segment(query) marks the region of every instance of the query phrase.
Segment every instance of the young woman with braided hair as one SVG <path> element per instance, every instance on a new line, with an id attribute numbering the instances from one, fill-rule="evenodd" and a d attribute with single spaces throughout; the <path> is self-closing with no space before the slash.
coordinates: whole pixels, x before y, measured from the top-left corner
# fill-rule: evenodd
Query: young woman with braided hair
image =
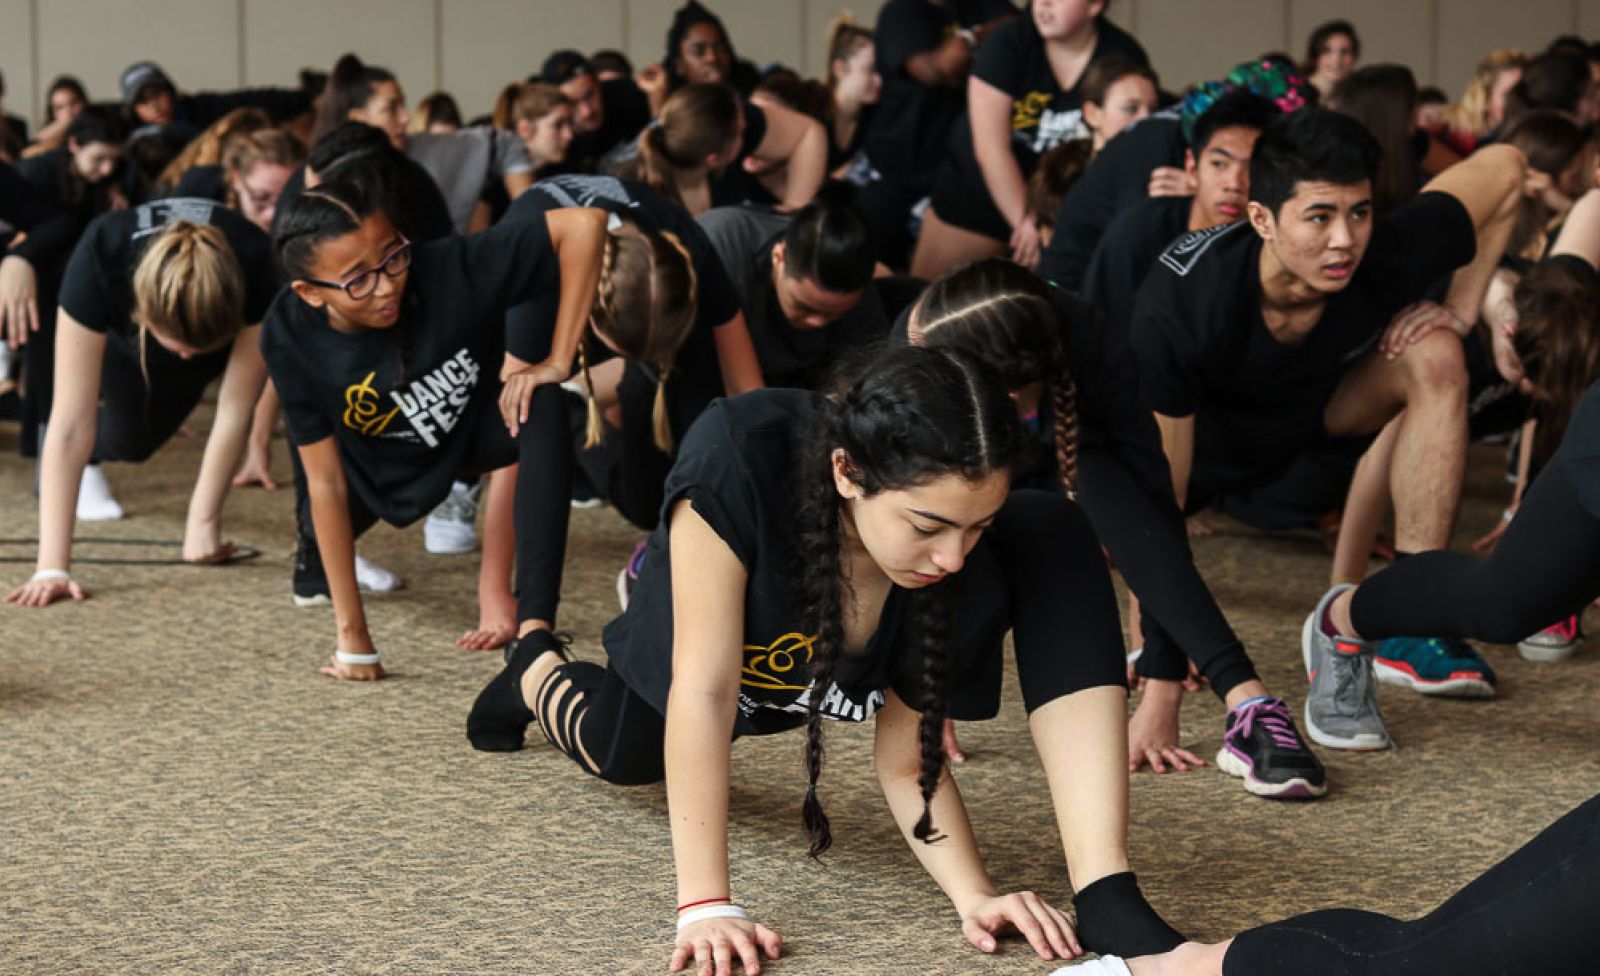
<path id="1" fill-rule="evenodd" d="M 760 956 L 777 956 L 782 940 L 731 900 L 727 843 L 730 739 L 806 727 L 804 820 L 814 857 L 827 850 L 833 837 L 817 791 L 824 758 L 822 720 L 876 721 L 875 767 L 892 812 L 923 866 L 951 899 L 970 942 L 994 952 L 997 933 L 1015 926 L 1043 958 L 1072 958 L 1082 950 L 1161 952 L 1182 940 L 1145 902 L 1126 860 L 1125 692 L 1113 590 L 1088 522 L 1056 492 L 1011 492 L 1011 472 L 1026 439 L 998 375 L 960 353 L 906 347 L 886 354 L 829 396 L 794 390 L 763 390 L 713 403 L 682 441 L 628 609 L 603 632 L 609 666 L 572 661 L 549 631 L 534 631 L 510 647 L 507 667 L 482 691 L 467 720 L 467 737 L 478 750 L 517 751 L 531 722 L 590 775 L 623 785 L 666 781 L 680 900 L 673 971 L 694 962 L 702 973 L 760 972 Z M 1030 892 L 1002 895 L 986 873 L 939 740 L 943 716 L 983 720 L 998 710 L 1004 635 L 1013 630 L 1024 705 L 1052 793 L 1079 916 L 1076 934 L 1063 913 Z"/>
<path id="2" fill-rule="evenodd" d="M 1021 485 L 1066 491 L 1080 504 L 1145 610 L 1145 655 L 1161 668 L 1148 673 L 1143 699 L 1130 724 L 1130 772 L 1148 761 L 1154 769 L 1204 764 L 1177 743 L 1177 713 L 1188 654 L 1228 708 L 1227 729 L 1217 762 L 1226 771 L 1242 778 L 1248 792 L 1269 798 L 1308 799 L 1326 792 L 1324 769 L 1301 739 L 1285 702 L 1268 694 L 1245 651 L 1195 569 L 1154 422 L 1139 398 L 1135 363 L 1122 335 L 1099 311 L 1009 261 L 988 258 L 952 272 L 935 282 L 906 315 L 905 333 L 913 343 L 961 350 L 999 369 L 1023 417 L 1052 449 L 1053 457 L 1040 456 Z"/>
<path id="3" fill-rule="evenodd" d="M 515 201 L 502 222 L 507 225 L 545 220 L 564 209 L 579 207 L 605 212 L 610 229 L 594 292 L 595 310 L 589 322 L 571 321 L 563 334 L 559 311 L 568 296 L 551 268 L 533 285 L 536 299 L 513 308 L 506 318 L 506 370 L 515 370 L 547 359 L 553 347 L 577 351 L 587 406 L 566 395 L 528 425 L 547 425 L 573 437 L 549 440 L 550 450 L 541 456 L 535 484 L 514 490 L 511 475 L 492 477 L 484 503 L 487 515 L 508 517 L 514 494 L 541 514 L 528 522 L 526 546 L 551 554 L 548 592 L 558 592 L 560 561 L 565 551 L 574 455 L 593 488 L 629 521 L 649 532 L 660 514 L 662 486 L 672 463 L 673 445 L 714 398 L 761 387 L 761 372 L 734 290 L 705 235 L 691 218 L 645 184 L 610 177 L 567 174 L 539 181 Z M 479 627 L 460 638 L 462 646 L 480 650 L 500 646 L 530 625 L 506 587 L 512 551 L 485 528 Z"/>
<path id="4" fill-rule="evenodd" d="M 226 562 L 234 548 L 222 538 L 221 513 L 232 473 L 244 448 L 251 412 L 267 375 L 258 346 L 258 328 L 277 285 L 267 236 L 241 216 L 210 201 L 178 197 L 106 214 L 89 224 L 68 263 L 60 289 L 55 339 L 55 391 L 40 464 L 40 542 L 36 574 L 6 597 L 7 602 L 35 608 L 88 595 L 69 572 L 75 518 L 118 518 L 122 514 L 94 460 L 145 461 L 174 435 L 213 381 L 221 377 L 217 408 L 188 510 L 182 556 L 193 564 Z M 99 483 L 99 508 L 86 506 L 94 494 L 80 489 L 90 479 Z"/>
<path id="5" fill-rule="evenodd" d="M 305 473 L 310 526 L 302 524 L 295 571 L 296 602 L 331 599 L 337 623 L 336 651 L 325 673 L 344 679 L 373 680 L 385 674 L 368 630 L 354 571 L 353 539 L 380 518 L 401 527 L 423 516 L 445 498 L 457 473 L 477 476 L 566 450 L 560 382 L 569 375 L 577 336 L 591 313 L 606 237 L 604 212 L 574 207 L 470 237 L 451 237 L 416 245 L 405 239 L 359 185 L 334 181 L 303 193 L 285 207 L 275 235 L 276 251 L 290 281 L 267 315 L 261 344 Z M 553 622 L 564 552 L 564 514 L 560 529 L 562 545 L 552 550 L 529 547 L 530 521 L 546 517 L 533 493 L 543 477 L 518 486 L 514 535 L 493 524 L 488 534 L 517 539 L 518 617 L 549 627 Z M 504 359 L 506 311 L 536 297 L 552 278 L 560 288 L 553 348 L 541 361 L 496 375 Z"/>

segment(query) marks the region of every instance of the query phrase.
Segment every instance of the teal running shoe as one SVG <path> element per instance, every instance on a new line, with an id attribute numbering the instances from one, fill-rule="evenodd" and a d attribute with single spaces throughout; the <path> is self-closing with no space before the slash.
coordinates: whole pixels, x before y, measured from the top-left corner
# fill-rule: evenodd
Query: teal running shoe
<path id="1" fill-rule="evenodd" d="M 1374 665 L 1377 677 L 1383 683 L 1405 686 L 1423 694 L 1445 697 L 1476 698 L 1494 698 L 1497 679 L 1492 668 L 1470 644 L 1460 639 L 1398 637 L 1382 640 L 1376 644 Z"/>

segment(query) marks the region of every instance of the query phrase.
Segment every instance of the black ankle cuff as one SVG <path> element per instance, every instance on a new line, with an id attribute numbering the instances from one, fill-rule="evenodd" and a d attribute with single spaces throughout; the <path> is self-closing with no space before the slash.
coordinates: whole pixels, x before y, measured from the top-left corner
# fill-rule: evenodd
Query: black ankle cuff
<path id="1" fill-rule="evenodd" d="M 1124 872 L 1101 878 L 1073 896 L 1078 918 L 1078 932 L 1084 948 L 1095 952 L 1129 958 L 1169 951 L 1185 941 L 1184 937 L 1164 921 L 1145 899 L 1132 872 Z"/>

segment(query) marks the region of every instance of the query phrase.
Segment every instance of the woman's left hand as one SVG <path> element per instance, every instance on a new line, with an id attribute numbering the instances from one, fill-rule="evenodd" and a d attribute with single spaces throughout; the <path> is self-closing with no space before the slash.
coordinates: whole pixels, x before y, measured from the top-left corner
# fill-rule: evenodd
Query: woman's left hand
<path id="1" fill-rule="evenodd" d="M 1003 895 L 994 895 L 978 903 L 962 915 L 962 932 L 974 946 L 985 952 L 994 953 L 998 947 L 996 935 L 1013 929 L 1023 935 L 1038 955 L 1045 960 L 1075 958 L 1083 953 L 1071 919 L 1030 890 Z"/>
<path id="2" fill-rule="evenodd" d="M 14 348 L 26 344 L 30 333 L 39 330 L 37 306 L 37 278 L 32 264 L 21 256 L 9 255 L 0 260 L 0 338 Z"/>
<path id="3" fill-rule="evenodd" d="M 570 370 L 559 367 L 547 361 L 517 370 L 505 376 L 499 402 L 502 417 L 511 435 L 516 437 L 527 420 L 529 406 L 535 390 L 541 385 L 564 382 L 570 374 Z"/>
<path id="4" fill-rule="evenodd" d="M 214 523 L 200 526 L 191 525 L 185 533 L 183 557 L 189 563 L 200 565 L 213 565 L 227 562 L 235 555 L 236 547 L 232 542 L 223 541 L 220 536 L 220 526 Z"/>

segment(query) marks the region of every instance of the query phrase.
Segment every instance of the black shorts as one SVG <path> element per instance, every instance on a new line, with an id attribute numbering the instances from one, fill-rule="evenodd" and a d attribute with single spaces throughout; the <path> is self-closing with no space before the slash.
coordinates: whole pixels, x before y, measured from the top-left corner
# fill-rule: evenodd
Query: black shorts
<path id="1" fill-rule="evenodd" d="M 987 188 L 980 179 L 974 186 L 972 179 L 953 158 L 947 158 L 939 170 L 932 194 L 931 207 L 940 220 L 955 227 L 1002 242 L 1010 242 L 1012 231 L 1010 225 L 994 204 Z"/>

